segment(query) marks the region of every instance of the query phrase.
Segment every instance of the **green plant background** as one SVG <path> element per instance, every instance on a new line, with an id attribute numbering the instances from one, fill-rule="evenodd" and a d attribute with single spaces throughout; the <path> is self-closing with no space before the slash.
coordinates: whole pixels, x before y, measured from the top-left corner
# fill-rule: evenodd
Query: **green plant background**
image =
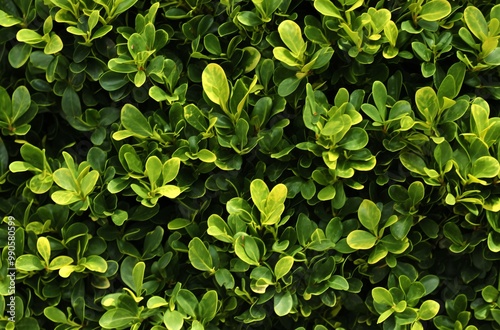
<path id="1" fill-rule="evenodd" d="M 0 213 L 4 221 L 0 227 L 0 327 L 7 329 L 359 329 L 500 329 L 500 188 L 499 184 L 500 90 L 500 6 L 493 1 L 401 0 L 162 0 L 0 0 Z M 8 216 L 15 218 L 16 322 L 8 321 Z"/>

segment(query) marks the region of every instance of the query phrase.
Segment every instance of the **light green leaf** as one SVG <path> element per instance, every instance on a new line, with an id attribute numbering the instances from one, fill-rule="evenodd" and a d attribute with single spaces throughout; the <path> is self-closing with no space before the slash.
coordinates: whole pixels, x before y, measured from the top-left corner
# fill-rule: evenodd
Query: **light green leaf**
<path id="1" fill-rule="evenodd" d="M 345 277 L 338 275 L 333 275 L 328 279 L 329 287 L 335 290 L 340 290 L 345 291 L 349 289 L 349 283 Z"/>
<path id="2" fill-rule="evenodd" d="M 107 271 L 108 265 L 106 261 L 103 257 L 96 255 L 92 255 L 87 257 L 85 261 L 85 262 L 81 264 L 86 267 L 88 269 L 95 272 L 104 273 Z"/>
<path id="3" fill-rule="evenodd" d="M 162 171 L 163 185 L 164 185 L 174 180 L 177 176 L 179 172 L 180 168 L 180 158 L 176 157 L 172 157 L 163 164 Z"/>
<path id="4" fill-rule="evenodd" d="M 222 67 L 215 63 L 210 63 L 205 68 L 202 73 L 202 83 L 203 89 L 209 99 L 214 103 L 220 105 L 223 110 L 229 115 L 227 103 L 228 103 L 230 92 L 228 81 L 225 73 Z"/>
<path id="5" fill-rule="evenodd" d="M 197 315 L 200 319 L 203 324 L 207 324 L 214 319 L 217 314 L 218 308 L 218 296 L 216 290 L 209 290 L 204 294 L 197 307 Z"/>
<path id="6" fill-rule="evenodd" d="M 300 26 L 292 20 L 284 20 L 278 27 L 278 31 L 280 36 L 282 40 L 295 57 L 299 59 L 303 57 L 307 46 L 302 36 L 302 32 Z"/>
<path id="7" fill-rule="evenodd" d="M 287 49 L 283 47 L 277 47 L 273 48 L 273 54 L 276 59 L 291 67 L 296 67 L 300 68 L 303 64 L 300 60 L 294 56 L 294 54 Z"/>
<path id="8" fill-rule="evenodd" d="M 147 300 L 147 308 L 152 309 L 158 308 L 160 307 L 167 306 L 168 304 L 168 302 L 163 298 L 159 296 L 153 296 Z"/>
<path id="9" fill-rule="evenodd" d="M 477 8 L 473 6 L 468 6 L 464 11 L 463 15 L 465 23 L 469 29 L 476 37 L 482 41 L 486 40 L 488 36 L 488 25 L 481 11 Z"/>
<path id="10" fill-rule="evenodd" d="M 184 322 L 184 318 L 182 314 L 176 310 L 172 310 L 168 309 L 165 312 L 163 317 L 163 321 L 168 330 L 181 330 Z"/>
<path id="11" fill-rule="evenodd" d="M 427 172 L 423 169 L 427 167 L 423 159 L 419 156 L 415 154 L 408 152 L 404 152 L 400 154 L 400 160 L 404 167 L 411 171 L 412 172 L 419 174 L 423 176 L 427 176 Z"/>
<path id="12" fill-rule="evenodd" d="M 317 11 L 323 15 L 332 17 L 343 20 L 343 18 L 340 13 L 340 10 L 329 0 L 315 0 L 314 3 L 314 7 Z"/>
<path id="13" fill-rule="evenodd" d="M 30 254 L 27 254 L 17 257 L 15 264 L 17 270 L 20 271 L 28 272 L 33 271 L 43 270 L 45 267 L 42 262 L 37 256 Z"/>
<path id="14" fill-rule="evenodd" d="M 46 265 L 50 264 L 49 263 L 51 253 L 51 249 L 50 244 L 47 238 L 45 237 L 39 237 L 37 241 L 37 250 L 45 262 Z"/>
<path id="15" fill-rule="evenodd" d="M 179 196 L 181 193 L 182 192 L 180 188 L 176 186 L 172 185 L 165 185 L 155 189 L 155 192 L 160 194 L 165 197 L 172 199 L 173 199 Z"/>
<path id="16" fill-rule="evenodd" d="M 56 204 L 63 205 L 69 205 L 76 202 L 81 200 L 80 196 L 75 192 L 70 191 L 66 191 L 60 190 L 61 191 L 56 191 L 50 195 L 52 199 Z"/>
<path id="17" fill-rule="evenodd" d="M 372 234 L 366 231 L 362 230 L 355 230 L 351 232 L 350 232 L 348 236 L 347 237 L 347 243 L 350 247 L 354 249 L 365 250 L 370 249 L 376 244 L 377 240 L 377 238 Z"/>
<path id="18" fill-rule="evenodd" d="M 162 164 L 160 160 L 157 156 L 152 156 L 147 159 L 146 164 L 146 169 L 145 173 L 148 177 L 151 185 L 152 187 L 156 187 L 156 183 L 162 174 Z"/>
<path id="19" fill-rule="evenodd" d="M 378 227 L 380 220 L 381 216 L 381 212 L 375 203 L 370 200 L 366 199 L 360 204 L 358 211 L 358 216 L 359 220 L 363 226 L 375 235 L 377 235 Z"/>
<path id="20" fill-rule="evenodd" d="M 102 328 L 107 329 L 117 329 L 130 327 L 133 323 L 140 319 L 135 315 L 130 310 L 122 308 L 115 308 L 105 312 L 99 319 L 99 324 Z"/>
<path id="21" fill-rule="evenodd" d="M 266 211 L 266 207 L 267 199 L 269 194 L 269 190 L 266 184 L 263 180 L 259 179 L 258 179 L 251 181 L 250 187 L 250 191 L 253 202 L 261 213 L 265 213 Z"/>
<path id="22" fill-rule="evenodd" d="M 291 256 L 285 256 L 280 259 L 279 259 L 274 268 L 274 272 L 276 279 L 277 280 L 281 279 L 284 276 L 289 273 L 289 272 L 293 266 L 294 262 L 294 258 Z"/>
<path id="23" fill-rule="evenodd" d="M 60 323 L 64 324 L 68 323 L 66 315 L 61 310 L 56 307 L 53 306 L 49 306 L 44 309 L 44 315 L 50 320 L 55 323 Z"/>
<path id="24" fill-rule="evenodd" d="M 497 176 L 500 170 L 500 165 L 497 159 L 490 156 L 482 156 L 473 162 L 471 172 L 472 175 L 477 178 L 492 178 Z"/>
<path id="25" fill-rule="evenodd" d="M 277 315 L 281 317 L 282 316 L 288 315 L 291 311 L 293 307 L 293 298 L 290 292 L 290 291 L 284 291 L 277 293 L 276 293 L 274 297 L 274 310 L 276 314 Z"/>
<path id="26" fill-rule="evenodd" d="M 255 240 L 252 236 L 246 235 L 241 235 L 235 240 L 234 245 L 234 249 L 236 254 L 241 260 L 250 265 L 260 266 L 260 253 L 259 248 Z"/>
<path id="27" fill-rule="evenodd" d="M 451 7 L 450 3 L 446 0 L 432 0 L 423 5 L 421 10 L 418 15 L 419 18 L 430 22 L 437 21 L 441 20 L 447 16 L 451 13 Z"/>
<path id="28" fill-rule="evenodd" d="M 57 256 L 51 261 L 48 267 L 51 270 L 58 270 L 62 268 L 64 266 L 71 265 L 74 261 L 71 257 L 67 256 Z"/>
<path id="29" fill-rule="evenodd" d="M 425 119 L 429 124 L 434 123 L 434 119 L 435 120 L 440 108 L 438 99 L 436 93 L 433 88 L 429 87 L 424 87 L 416 91 L 415 97 L 415 101 L 418 109 Z"/>
<path id="30" fill-rule="evenodd" d="M 22 20 L 7 13 L 1 10 L 0 11 L 0 26 L 7 27 L 9 27 L 22 23 Z"/>
<path id="31" fill-rule="evenodd" d="M 440 308 L 440 304 L 437 302 L 433 300 L 428 300 L 423 302 L 419 309 L 419 313 L 420 319 L 425 320 L 430 320 L 434 318 L 439 312 Z"/>
<path id="32" fill-rule="evenodd" d="M 394 299 L 391 293 L 385 288 L 379 287 L 375 287 L 377 288 L 372 289 L 372 295 L 375 303 L 383 305 L 389 307 L 393 307 L 391 306 L 395 305 Z"/>
<path id="33" fill-rule="evenodd" d="M 134 288 L 132 288 L 134 291 L 137 297 L 140 297 L 142 293 L 143 282 L 144 280 L 145 267 L 145 263 L 141 261 L 134 265 L 132 272 L 133 282 Z"/>
<path id="34" fill-rule="evenodd" d="M 213 272 L 213 264 L 212 257 L 209 251 L 205 245 L 200 238 L 196 237 L 189 242 L 188 248 L 188 253 L 189 259 L 193 267 L 201 271 L 206 271 Z"/>
<path id="35" fill-rule="evenodd" d="M 153 135 L 153 131 L 149 123 L 144 115 L 134 106 L 130 104 L 125 104 L 121 111 L 121 118 L 122 124 L 127 130 L 131 132 L 136 136 L 140 138 L 144 138 L 149 137 Z"/>
<path id="36" fill-rule="evenodd" d="M 24 114 L 28 111 L 31 103 L 31 99 L 30 94 L 28 90 L 25 86 L 19 86 L 14 92 L 12 96 L 12 108 L 11 121 L 14 122 Z M 10 107 L 6 108 L 10 110 Z"/>
<path id="37" fill-rule="evenodd" d="M 18 41 L 33 45 L 37 44 L 43 41 L 43 40 L 42 36 L 33 30 L 29 29 L 22 29 L 17 32 L 16 37 Z"/>
<path id="38" fill-rule="evenodd" d="M 50 38 L 46 45 L 45 44 L 44 53 L 47 54 L 55 54 L 59 52 L 63 49 L 63 44 L 62 40 L 58 35 L 53 32 L 50 33 Z"/>
<path id="39" fill-rule="evenodd" d="M 70 169 L 66 168 L 60 168 L 54 172 L 53 175 L 53 179 L 56 184 L 62 188 L 66 190 L 76 192 L 78 189 L 78 185 L 73 174 Z"/>
<path id="40" fill-rule="evenodd" d="M 83 196 L 88 196 L 94 189 L 97 182 L 99 178 L 99 172 L 95 170 L 92 170 L 84 176 L 80 183 L 80 191 Z"/>

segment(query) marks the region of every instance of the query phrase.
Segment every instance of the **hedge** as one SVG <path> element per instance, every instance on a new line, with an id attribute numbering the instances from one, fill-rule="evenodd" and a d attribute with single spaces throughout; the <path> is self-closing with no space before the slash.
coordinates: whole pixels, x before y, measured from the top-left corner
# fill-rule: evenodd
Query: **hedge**
<path id="1" fill-rule="evenodd" d="M 0 248 L 0 329 L 208 329 L 412 329 L 500 329 L 500 161 L 500 5 L 483 0 L 164 0 L 0 0 Z"/>

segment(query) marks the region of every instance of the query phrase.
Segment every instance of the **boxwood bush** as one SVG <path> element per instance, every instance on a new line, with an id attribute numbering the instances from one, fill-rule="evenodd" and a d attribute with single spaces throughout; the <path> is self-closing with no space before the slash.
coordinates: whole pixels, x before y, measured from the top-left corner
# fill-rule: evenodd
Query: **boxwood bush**
<path id="1" fill-rule="evenodd" d="M 500 91 L 500 6 L 489 0 L 217 0 L 0 0 L 0 14 L 0 228 L 0 328 L 5 329 L 316 329 L 432 329 L 449 330 L 500 329 L 500 187 L 499 183 Z"/>

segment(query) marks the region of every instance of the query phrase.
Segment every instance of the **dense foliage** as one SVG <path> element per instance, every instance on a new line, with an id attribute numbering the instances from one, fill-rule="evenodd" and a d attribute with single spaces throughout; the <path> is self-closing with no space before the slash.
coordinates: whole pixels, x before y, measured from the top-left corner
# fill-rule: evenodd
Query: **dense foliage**
<path id="1" fill-rule="evenodd" d="M 500 329 L 500 188 L 499 184 L 500 136 L 500 5 L 482 0 L 219 0 L 0 0 L 0 213 L 3 219 L 0 228 L 0 327 L 8 329 L 280 329 Z M 11 294 L 10 271 L 16 272 L 15 299 Z M 8 313 L 14 301 L 15 323 Z"/>

